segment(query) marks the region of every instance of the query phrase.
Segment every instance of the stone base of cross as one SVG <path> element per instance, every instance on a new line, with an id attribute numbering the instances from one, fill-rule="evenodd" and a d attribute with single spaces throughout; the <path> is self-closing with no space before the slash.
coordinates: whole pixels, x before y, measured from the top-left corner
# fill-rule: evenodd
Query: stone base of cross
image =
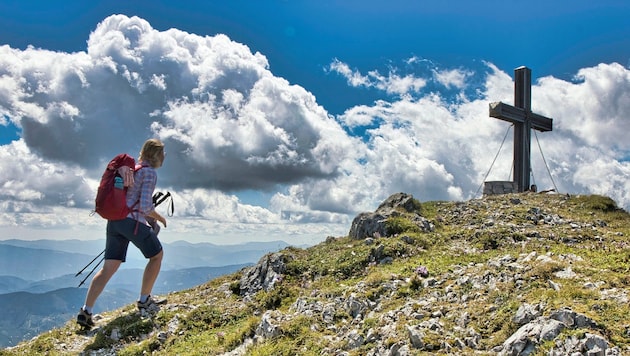
<path id="1" fill-rule="evenodd" d="M 524 67 L 515 68 L 514 106 L 498 102 L 490 103 L 489 108 L 490 113 L 489 116 L 513 123 L 514 125 L 514 159 L 513 180 L 516 184 L 519 192 L 530 190 L 531 154 L 531 129 L 535 129 L 542 132 L 547 131 L 552 131 L 552 119 L 531 112 L 531 69 Z"/>

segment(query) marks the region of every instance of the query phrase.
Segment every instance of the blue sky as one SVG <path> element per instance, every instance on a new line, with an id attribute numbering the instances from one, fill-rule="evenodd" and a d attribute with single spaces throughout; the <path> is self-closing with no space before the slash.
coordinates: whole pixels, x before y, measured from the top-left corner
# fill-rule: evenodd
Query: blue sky
<path id="1" fill-rule="evenodd" d="M 625 207 L 630 207 L 628 145 L 620 134 L 627 125 L 630 52 L 630 4 L 626 1 L 475 1 L 187 1 L 110 1 L 88 2 L 4 1 L 0 5 L 0 47 L 3 51 L 0 70 L 0 157 L 6 157 L 0 178 L 0 203 L 4 208 L 3 236 L 10 238 L 60 237 L 98 238 L 101 221 L 77 219 L 89 207 L 102 162 L 117 151 L 105 144 L 117 138 L 121 150 L 134 152 L 145 138 L 157 136 L 166 142 L 171 160 L 160 174 L 161 187 L 177 193 L 181 208 L 165 238 L 228 241 L 262 238 L 311 243 L 332 235 L 345 234 L 355 213 L 373 209 L 392 192 L 407 191 L 422 200 L 457 200 L 474 198 L 500 146 L 507 125 L 487 117 L 488 101 L 512 102 L 512 70 L 524 64 L 533 70 L 532 109 L 554 119 L 554 131 L 540 135 L 551 168 L 533 161 L 535 182 L 544 188 L 557 184 L 562 192 L 608 194 Z M 510 154 L 504 153 L 488 178 L 504 180 L 510 175 Z M 45 177 L 45 182 L 16 177 L 10 167 L 27 165 L 18 174 Z M 86 225 L 95 232 L 84 237 Z"/>
<path id="2" fill-rule="evenodd" d="M 409 57 L 417 56 L 443 67 L 471 66 L 481 61 L 490 61 L 506 72 L 524 64 L 533 69 L 536 78 L 550 75 L 568 80 L 581 68 L 613 62 L 628 66 L 630 58 L 630 26 L 627 19 L 630 14 L 630 4 L 626 1 L 530 1 L 526 4 L 514 1 L 368 1 L 337 1 L 99 1 L 95 2 L 67 1 L 60 3 L 45 1 L 3 1 L 0 5 L 0 43 L 23 49 L 28 45 L 56 51 L 86 51 L 86 39 L 97 23 L 112 14 L 136 15 L 149 21 L 154 28 L 161 30 L 173 28 L 201 35 L 227 34 L 230 38 L 264 54 L 268 59 L 274 73 L 306 88 L 332 113 L 338 114 L 349 107 L 376 98 L 375 93 L 349 93 L 340 77 L 328 78 L 321 73 L 334 57 L 364 70 L 384 68 L 391 64 L 398 66 Z"/>

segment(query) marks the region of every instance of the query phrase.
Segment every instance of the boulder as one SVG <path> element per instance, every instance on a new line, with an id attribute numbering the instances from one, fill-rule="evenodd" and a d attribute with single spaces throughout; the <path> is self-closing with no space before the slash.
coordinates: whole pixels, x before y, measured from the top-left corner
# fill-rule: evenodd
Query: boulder
<path id="1" fill-rule="evenodd" d="M 526 356 L 534 353 L 539 345 L 547 341 L 554 340 L 555 346 L 548 354 L 553 356 L 566 355 L 618 355 L 620 350 L 616 347 L 611 348 L 606 339 L 588 330 L 597 328 L 597 324 L 592 319 L 566 308 L 554 312 L 548 317 L 540 316 L 522 326 L 503 343 L 500 356 Z M 561 332 L 566 328 L 573 329 L 585 329 L 581 337 L 570 336 L 563 341 L 558 338 Z M 522 306 L 519 310 L 521 314 L 525 313 L 529 306 Z M 539 314 L 535 307 L 532 314 Z M 524 321 L 528 318 L 520 318 Z"/>
<path id="2" fill-rule="evenodd" d="M 281 253 L 273 253 L 263 256 L 261 259 L 255 266 L 245 269 L 241 277 L 240 286 L 240 296 L 247 296 L 255 293 L 261 290 L 267 291 L 273 288 L 274 284 L 278 282 L 282 279 L 282 275 L 285 271 L 286 267 L 285 260 L 286 256 Z"/>
<path id="3" fill-rule="evenodd" d="M 379 205 L 375 212 L 364 212 L 357 215 L 353 221 L 349 232 L 349 236 L 354 239 L 374 238 L 392 236 L 391 232 L 387 230 L 386 223 L 389 218 L 405 214 L 416 214 L 409 219 L 418 226 L 421 231 L 432 231 L 433 225 L 426 219 L 419 215 L 421 207 L 418 201 L 414 199 L 412 195 L 404 193 L 397 193 L 392 195 Z"/>

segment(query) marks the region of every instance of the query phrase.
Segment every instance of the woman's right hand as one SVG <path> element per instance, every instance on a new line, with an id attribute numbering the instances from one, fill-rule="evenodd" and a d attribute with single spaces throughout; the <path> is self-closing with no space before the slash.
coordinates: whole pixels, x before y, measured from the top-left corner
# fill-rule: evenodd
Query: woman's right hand
<path id="1" fill-rule="evenodd" d="M 166 219 L 160 214 L 154 210 L 147 214 L 147 216 L 156 220 L 160 222 L 166 228 L 167 226 Z"/>

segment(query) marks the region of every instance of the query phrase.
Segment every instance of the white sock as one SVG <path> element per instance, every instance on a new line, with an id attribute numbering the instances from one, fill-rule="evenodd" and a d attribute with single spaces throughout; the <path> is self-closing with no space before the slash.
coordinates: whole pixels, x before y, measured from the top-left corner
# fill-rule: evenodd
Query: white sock
<path id="1" fill-rule="evenodd" d="M 84 311 L 89 314 L 92 314 L 92 307 L 90 307 L 86 305 L 84 305 L 83 308 Z"/>
<path id="2" fill-rule="evenodd" d="M 146 294 L 148 295 L 141 295 L 140 298 L 140 302 L 142 303 L 146 303 L 146 302 L 148 299 L 150 295 Z"/>

